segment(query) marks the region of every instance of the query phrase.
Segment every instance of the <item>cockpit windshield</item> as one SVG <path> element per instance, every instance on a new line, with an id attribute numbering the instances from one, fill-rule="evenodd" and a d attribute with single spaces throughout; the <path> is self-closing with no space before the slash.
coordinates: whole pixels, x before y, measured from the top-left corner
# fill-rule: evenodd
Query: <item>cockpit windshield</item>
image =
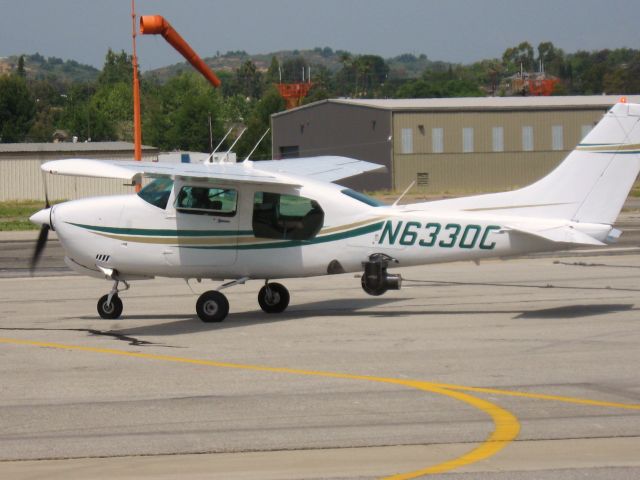
<path id="1" fill-rule="evenodd" d="M 138 194 L 138 196 L 147 202 L 161 209 L 166 209 L 173 185 L 173 180 L 169 178 L 157 178 L 143 188 Z"/>

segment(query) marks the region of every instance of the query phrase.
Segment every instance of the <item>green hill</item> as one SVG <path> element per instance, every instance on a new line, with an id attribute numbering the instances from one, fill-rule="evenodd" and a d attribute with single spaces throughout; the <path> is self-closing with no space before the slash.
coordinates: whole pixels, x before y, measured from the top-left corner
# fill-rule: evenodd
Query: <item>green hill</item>
<path id="1" fill-rule="evenodd" d="M 271 58 L 276 57 L 281 64 L 288 59 L 299 57 L 303 57 L 307 64 L 311 66 L 313 75 L 313 67 L 322 66 L 334 73 L 342 67 L 342 62 L 345 57 L 355 57 L 359 55 L 341 50 L 334 50 L 328 47 L 317 47 L 313 49 L 301 50 L 285 50 L 262 54 L 249 54 L 244 51 L 230 51 L 223 54 L 218 52 L 216 56 L 203 58 L 204 62 L 215 71 L 233 73 L 244 63 L 249 60 L 253 62 L 259 71 L 267 71 L 271 63 Z M 385 60 L 389 64 L 391 78 L 418 78 L 426 68 L 434 63 L 424 55 L 416 56 L 412 54 L 404 54 Z M 143 75 L 163 83 L 172 77 L 192 68 L 185 62 L 175 64 L 147 71 Z"/>
<path id="2" fill-rule="evenodd" d="M 63 82 L 85 82 L 94 80 L 99 76 L 100 71 L 92 66 L 81 64 L 73 60 L 65 60 L 55 57 L 45 57 L 37 53 L 31 55 L 27 54 L 24 55 L 24 66 L 27 77 L 31 79 L 40 80 L 55 80 Z M 12 73 L 18 69 L 19 55 L 0 58 L 0 74 Z"/>

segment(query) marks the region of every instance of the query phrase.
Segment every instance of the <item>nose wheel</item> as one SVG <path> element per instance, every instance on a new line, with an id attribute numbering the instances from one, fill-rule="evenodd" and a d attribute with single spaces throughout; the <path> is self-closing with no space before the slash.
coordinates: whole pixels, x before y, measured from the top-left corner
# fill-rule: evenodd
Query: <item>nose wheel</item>
<path id="1" fill-rule="evenodd" d="M 97 311 L 101 318 L 106 319 L 116 319 L 121 316 L 123 309 L 123 303 L 118 294 L 121 291 L 129 290 L 129 284 L 125 281 L 116 279 L 110 292 L 99 299 L 97 305 Z M 123 290 L 118 288 L 120 281 L 126 286 Z"/>
<path id="2" fill-rule="evenodd" d="M 99 299 L 97 305 L 97 310 L 101 318 L 106 319 L 115 319 L 119 318 L 122 313 L 123 309 L 123 302 L 116 293 L 109 299 L 110 294 L 106 294 Z"/>

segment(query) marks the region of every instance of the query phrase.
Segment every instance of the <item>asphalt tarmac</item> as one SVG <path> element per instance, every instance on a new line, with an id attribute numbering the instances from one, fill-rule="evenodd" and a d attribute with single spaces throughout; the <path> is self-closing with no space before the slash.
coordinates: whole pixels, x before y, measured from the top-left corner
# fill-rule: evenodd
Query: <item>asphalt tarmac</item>
<path id="1" fill-rule="evenodd" d="M 611 249 L 514 260 L 448 264 L 397 270 L 406 279 L 403 290 L 376 297 L 366 295 L 353 275 L 283 281 L 291 291 L 292 302 L 285 314 L 267 315 L 257 307 L 258 281 L 226 290 L 232 312 L 224 324 L 202 324 L 194 315 L 196 294 L 216 286 L 163 279 L 135 283 L 123 296 L 124 317 L 113 321 L 100 320 L 95 309 L 96 300 L 111 287 L 107 282 L 76 276 L 45 262 L 44 275 L 30 277 L 16 267 L 5 268 L 0 284 L 0 477 L 61 479 L 136 478 L 304 479 L 411 478 L 434 472 L 448 479 L 640 478 L 640 252 L 632 242 Z M 29 258 L 28 240 L 12 239 L 14 250 Z"/>

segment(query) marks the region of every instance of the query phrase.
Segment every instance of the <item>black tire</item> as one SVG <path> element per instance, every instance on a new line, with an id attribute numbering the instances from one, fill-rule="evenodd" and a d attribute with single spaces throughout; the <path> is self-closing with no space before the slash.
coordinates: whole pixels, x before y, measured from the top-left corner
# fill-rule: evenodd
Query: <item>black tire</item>
<path id="1" fill-rule="evenodd" d="M 225 319 L 229 311 L 229 303 L 225 295 L 217 291 L 214 290 L 205 292 L 198 298 L 196 305 L 196 312 L 201 321 L 208 323 L 221 322 Z"/>
<path id="2" fill-rule="evenodd" d="M 258 295 L 258 302 L 263 311 L 267 313 L 281 313 L 288 307 L 290 299 L 290 295 L 286 287 L 278 283 L 270 283 L 261 288 Z"/>
<path id="3" fill-rule="evenodd" d="M 368 294 L 374 296 L 378 296 L 382 295 L 386 293 L 387 289 L 383 287 L 381 288 L 373 289 L 368 286 L 366 282 L 366 274 L 363 274 L 361 278 L 361 285 L 364 291 Z"/>
<path id="4" fill-rule="evenodd" d="M 97 304 L 97 310 L 101 318 L 106 319 L 115 319 L 119 318 L 122 313 L 123 309 L 123 305 L 122 301 L 119 297 L 118 294 L 114 294 L 111 299 L 111 303 L 107 305 L 108 295 L 105 295 L 100 298 Z"/>

